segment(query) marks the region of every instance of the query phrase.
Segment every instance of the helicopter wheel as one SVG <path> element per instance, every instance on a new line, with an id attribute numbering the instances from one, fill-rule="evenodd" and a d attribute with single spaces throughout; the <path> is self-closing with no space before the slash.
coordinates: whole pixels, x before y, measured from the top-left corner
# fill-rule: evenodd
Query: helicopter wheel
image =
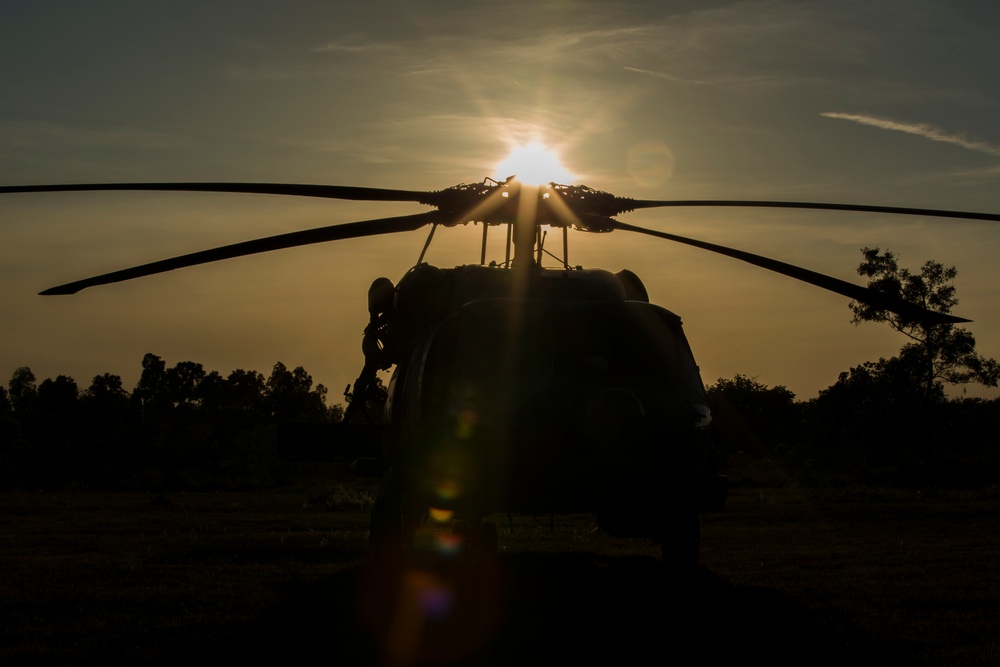
<path id="1" fill-rule="evenodd" d="M 697 512 L 690 510 L 684 510 L 669 516 L 666 524 L 662 542 L 662 558 L 664 566 L 672 573 L 680 575 L 692 573 L 697 569 L 700 546 L 700 521 Z"/>

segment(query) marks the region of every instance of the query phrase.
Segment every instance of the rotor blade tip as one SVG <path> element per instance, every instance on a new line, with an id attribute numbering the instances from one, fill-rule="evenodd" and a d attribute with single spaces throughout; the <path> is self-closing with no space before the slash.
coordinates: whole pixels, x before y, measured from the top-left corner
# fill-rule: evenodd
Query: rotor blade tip
<path id="1" fill-rule="evenodd" d="M 38 293 L 38 295 L 45 296 L 62 295 L 66 295 L 75 294 L 78 290 L 72 290 L 68 289 L 64 286 L 59 286 L 50 288 Z"/>

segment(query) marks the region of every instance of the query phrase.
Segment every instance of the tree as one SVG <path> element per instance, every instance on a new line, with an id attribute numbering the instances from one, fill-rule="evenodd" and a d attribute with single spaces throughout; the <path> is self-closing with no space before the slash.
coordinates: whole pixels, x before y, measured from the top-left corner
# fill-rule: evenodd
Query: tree
<path id="1" fill-rule="evenodd" d="M 0 418 L 9 416 L 12 411 L 12 409 L 6 388 L 0 385 Z"/>
<path id="2" fill-rule="evenodd" d="M 79 387 L 73 378 L 59 374 L 54 380 L 46 379 L 38 386 L 37 395 L 37 404 L 38 416 L 43 426 L 50 427 L 66 428 L 76 426 L 75 422 L 79 396 Z"/>
<path id="3" fill-rule="evenodd" d="M 37 484 L 51 488 L 60 488 L 80 477 L 83 453 L 78 446 L 80 429 L 79 390 L 77 383 L 71 377 L 60 375 L 53 379 L 46 379 L 38 385 L 34 425 L 32 434 L 39 458 L 35 469 Z"/>
<path id="4" fill-rule="evenodd" d="M 738 374 L 732 379 L 719 379 L 715 384 L 708 387 L 707 392 L 714 414 L 715 435 L 718 443 L 728 454 L 739 450 L 758 455 L 771 454 L 777 445 L 790 443 L 794 438 L 798 427 L 799 417 L 794 393 L 781 385 L 769 387 L 753 378 Z"/>
<path id="5" fill-rule="evenodd" d="M 151 413 L 161 412 L 167 402 L 166 363 L 157 355 L 147 352 L 142 359 L 142 372 L 138 382 L 132 394 L 133 399 L 141 406 L 145 416 L 151 416 Z"/>
<path id="6" fill-rule="evenodd" d="M 164 378 L 168 399 L 171 404 L 176 407 L 190 407 L 199 403 L 199 385 L 204 380 L 206 373 L 202 364 L 190 361 L 179 362 L 173 367 L 165 371 Z"/>
<path id="7" fill-rule="evenodd" d="M 19 367 L 14 372 L 8 384 L 8 399 L 15 417 L 23 421 L 32 410 L 37 399 L 37 387 L 35 374 L 27 367 Z"/>
<path id="8" fill-rule="evenodd" d="M 105 487 L 119 483 L 131 472 L 140 466 L 143 452 L 138 405 L 131 400 L 120 376 L 108 373 L 93 376 L 90 386 L 81 395 L 82 422 L 85 426 L 81 434 L 81 445 L 87 454 L 83 463 L 88 483 Z"/>
<path id="9" fill-rule="evenodd" d="M 276 422 L 305 421 L 323 421 L 327 414 L 325 400 L 327 389 L 321 383 L 313 389 L 313 378 L 300 365 L 290 372 L 282 362 L 276 362 L 266 383 L 266 401 L 271 415 Z"/>
<path id="10" fill-rule="evenodd" d="M 0 420 L 7 419 L 11 419 L 13 410 L 12 409 L 7 390 L 4 386 L 0 385 Z"/>
<path id="11" fill-rule="evenodd" d="M 894 470 L 902 463 L 923 459 L 926 451 L 935 447 L 935 431 L 940 423 L 931 412 L 943 405 L 943 392 L 929 405 L 919 378 L 915 378 L 913 365 L 899 356 L 862 364 L 840 374 L 836 383 L 821 392 L 804 406 L 804 434 L 807 445 L 802 452 L 811 465 L 827 471 L 850 472 L 854 476 L 874 471 Z"/>
<path id="12" fill-rule="evenodd" d="M 124 389 L 122 380 L 120 376 L 107 373 L 94 377 L 89 388 L 84 393 L 85 397 L 100 401 L 126 401 L 129 396 L 128 392 Z"/>
<path id="13" fill-rule="evenodd" d="M 970 331 L 951 324 L 932 323 L 896 313 L 868 304 L 852 301 L 850 306 L 854 314 L 853 323 L 872 322 L 885 323 L 911 340 L 900 349 L 899 360 L 912 368 L 912 374 L 926 400 L 943 396 L 941 382 L 959 385 L 975 382 L 995 388 L 1000 378 L 1000 367 L 996 360 L 979 355 L 975 350 L 976 342 Z M 946 268 L 937 261 L 926 261 L 918 274 L 899 267 L 897 257 L 892 251 L 866 247 L 862 249 L 863 259 L 857 269 L 859 274 L 868 278 L 868 287 L 882 294 L 916 304 L 932 311 L 948 314 L 958 302 L 954 280 L 957 275 L 956 267 Z"/>

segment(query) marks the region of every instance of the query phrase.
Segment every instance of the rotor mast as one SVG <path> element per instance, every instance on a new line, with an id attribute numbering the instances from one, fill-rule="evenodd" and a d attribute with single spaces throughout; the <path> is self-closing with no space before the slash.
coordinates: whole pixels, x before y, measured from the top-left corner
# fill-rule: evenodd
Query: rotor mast
<path id="1" fill-rule="evenodd" d="M 536 246 L 538 239 L 539 222 L 538 218 L 539 188 L 535 186 L 526 186 L 522 184 L 517 184 L 517 190 L 513 193 L 517 200 L 516 215 L 514 222 L 514 262 L 515 266 L 524 264 L 530 266 L 536 266 L 540 263 L 536 260 Z"/>

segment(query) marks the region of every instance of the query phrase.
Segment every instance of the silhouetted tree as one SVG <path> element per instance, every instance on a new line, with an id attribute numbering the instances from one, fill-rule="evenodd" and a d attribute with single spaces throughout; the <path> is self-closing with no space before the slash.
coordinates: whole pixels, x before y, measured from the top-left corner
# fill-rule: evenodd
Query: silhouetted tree
<path id="1" fill-rule="evenodd" d="M 166 371 L 165 362 L 158 356 L 148 352 L 142 359 L 142 372 L 138 382 L 132 394 L 133 399 L 138 402 L 143 412 L 144 417 L 150 417 L 158 414 L 165 408 L 168 402 L 168 393 L 166 381 Z"/>
<path id="2" fill-rule="evenodd" d="M 266 383 L 266 404 L 272 417 L 276 422 L 291 421 L 323 421 L 329 418 L 325 403 L 327 388 L 321 384 L 312 390 L 312 378 L 300 365 L 290 372 L 282 362 L 276 362 Z"/>
<path id="3" fill-rule="evenodd" d="M 940 429 L 946 432 L 948 446 L 934 462 L 935 478 L 941 483 L 953 486 L 993 487 L 1000 476 L 1000 454 L 996 446 L 996 435 L 1000 430 L 1000 399 L 985 400 L 980 398 L 961 398 L 948 401 Z"/>
<path id="4" fill-rule="evenodd" d="M 84 393 L 85 396 L 98 401 L 115 401 L 128 400 L 129 396 L 128 392 L 124 389 L 122 380 L 120 376 L 104 373 L 93 378 L 90 386 Z"/>
<path id="5" fill-rule="evenodd" d="M 146 448 L 141 458 L 150 469 L 166 477 L 168 484 L 189 483 L 196 471 L 206 467 L 205 462 L 216 459 L 208 453 L 212 430 L 201 423 L 197 395 L 199 381 L 204 375 L 203 366 L 193 362 L 180 362 L 168 370 L 163 358 L 148 352 L 142 359 L 142 372 L 131 398 L 137 406 L 141 416 L 141 442 Z"/>
<path id="6" fill-rule="evenodd" d="M 0 385 L 0 444 L 13 440 L 14 436 L 17 431 L 17 427 L 6 387 Z"/>
<path id="7" fill-rule="evenodd" d="M 20 430 L 13 413 L 7 390 L 4 386 L 0 385 L 0 488 L 8 488 L 17 484 L 23 473 L 23 443 L 20 437 Z"/>
<path id="8" fill-rule="evenodd" d="M 900 351 L 899 360 L 911 369 L 909 376 L 920 385 L 926 399 L 935 400 L 943 396 L 940 387 L 941 383 L 962 384 L 973 382 L 995 387 L 1000 379 L 1000 366 L 993 358 L 986 358 L 976 353 L 974 336 L 968 331 L 952 324 L 934 324 L 891 312 L 869 304 L 851 302 L 850 306 L 854 314 L 853 321 L 856 325 L 868 321 L 885 323 L 911 340 Z M 868 287 L 880 293 L 918 305 L 933 311 L 948 314 L 958 302 L 954 280 L 957 274 L 955 267 L 946 268 L 936 261 L 926 261 L 918 274 L 899 267 L 896 255 L 890 251 L 867 247 L 862 250 L 864 258 L 858 268 L 858 273 L 868 278 Z"/>
<path id="9" fill-rule="evenodd" d="M 714 433 L 717 444 L 726 454 L 741 450 L 755 455 L 772 454 L 776 445 L 791 442 L 796 436 L 799 424 L 799 413 L 795 403 L 795 394 L 782 385 L 771 387 L 738 373 L 733 379 L 719 379 L 715 384 L 708 387 L 707 394 L 712 405 Z"/>
<path id="10" fill-rule="evenodd" d="M 974 382 L 996 387 L 1000 371 L 996 361 L 977 354 L 973 334 L 952 324 L 935 324 L 852 301 L 853 323 L 876 322 L 887 324 L 908 339 L 896 356 L 865 363 L 839 375 L 838 381 L 804 406 L 804 439 L 798 451 L 815 471 L 834 471 L 850 480 L 902 483 L 959 483 L 961 475 L 943 473 L 967 468 L 972 460 L 982 460 L 983 430 L 994 416 L 992 405 L 962 407 L 946 399 L 944 383 L 959 385 Z M 899 266 L 895 253 L 866 247 L 857 273 L 868 278 L 869 289 L 947 315 L 958 302 L 954 281 L 958 271 L 934 261 L 925 262 L 917 274 Z"/>
<path id="11" fill-rule="evenodd" d="M 229 479 L 246 477 L 250 467 L 261 467 L 261 458 L 269 455 L 273 448 L 273 429 L 269 429 L 270 422 L 265 412 L 265 379 L 259 372 L 237 369 L 224 379 L 216 372 L 208 373 L 199 384 L 198 392 L 201 403 L 201 418 L 211 430 L 211 440 L 202 453 L 210 457 L 218 472 Z"/>
<path id="12" fill-rule="evenodd" d="M 224 379 L 218 372 L 206 372 L 202 364 L 185 360 L 169 368 L 161 357 L 148 352 L 142 359 L 142 373 L 131 396 L 119 376 L 106 373 L 95 377 L 83 393 L 72 378 L 61 376 L 38 383 L 29 367 L 17 368 L 6 388 L 0 386 L 0 488 L 87 488 L 213 488 L 236 485 L 270 483 L 280 474 L 277 452 L 277 423 L 284 421 L 328 421 L 342 409 L 339 405 L 328 408 L 325 403 L 326 387 L 316 384 L 302 366 L 291 370 L 278 362 L 268 379 L 256 371 L 235 370 Z"/>
<path id="13" fill-rule="evenodd" d="M 207 375 L 201 363 L 185 361 L 178 363 L 164 373 L 164 381 L 167 399 L 174 407 L 190 407 L 200 404 L 199 385 Z"/>
<path id="14" fill-rule="evenodd" d="M 873 470 L 894 469 L 902 459 L 913 460 L 923 449 L 920 423 L 914 417 L 927 405 L 927 398 L 912 365 L 897 357 L 862 364 L 840 374 L 836 383 L 823 391 L 806 405 L 804 412 L 807 439 L 810 444 L 808 457 L 813 464 L 824 469 L 834 469 L 856 475 Z"/>
<path id="15" fill-rule="evenodd" d="M 36 377 L 29 367 L 19 367 L 14 372 L 8 384 L 8 398 L 15 418 L 23 423 L 33 409 L 37 399 L 37 390 Z"/>
<path id="16" fill-rule="evenodd" d="M 262 417 L 266 398 L 266 382 L 264 377 L 261 373 L 251 370 L 236 369 L 229 374 L 221 388 L 223 393 L 223 400 L 228 409 L 244 414 Z"/>
<path id="17" fill-rule="evenodd" d="M 79 392 L 78 386 L 73 378 L 59 374 L 55 379 L 46 379 L 37 388 L 36 417 L 42 425 L 48 428 L 76 427 Z"/>
<path id="18" fill-rule="evenodd" d="M 0 418 L 4 418 L 9 417 L 12 413 L 12 409 L 6 387 L 0 385 Z"/>
<path id="19" fill-rule="evenodd" d="M 8 445 L 8 453 L 17 459 L 17 462 L 11 462 L 11 470 L 17 470 L 13 475 L 25 481 L 28 473 L 36 468 L 35 461 L 38 456 L 37 448 L 32 447 L 34 435 L 35 417 L 35 408 L 37 401 L 37 389 L 36 378 L 31 369 L 25 366 L 15 369 L 8 384 L 7 396 L 11 407 L 11 425 L 9 429 L 10 441 Z"/>
<path id="20" fill-rule="evenodd" d="M 38 484 L 46 487 L 60 488 L 81 477 L 82 452 L 78 446 L 81 425 L 79 411 L 79 391 L 77 383 L 71 377 L 60 375 L 53 379 L 46 379 L 38 386 L 32 431 L 40 460 Z"/>
<path id="21" fill-rule="evenodd" d="M 848 481 L 959 486 L 992 484 L 1000 470 L 1000 456 L 995 447 L 996 432 L 1000 425 L 1000 401 L 975 399 L 946 400 L 941 385 L 935 386 L 933 396 L 928 400 L 919 367 L 907 360 L 905 351 L 899 356 L 866 363 L 840 374 L 837 382 L 803 406 L 804 434 L 798 453 L 820 477 L 831 473 Z"/>
<path id="22" fill-rule="evenodd" d="M 140 445 L 139 413 L 124 387 L 121 376 L 105 373 L 93 378 L 88 389 L 83 392 L 80 399 L 84 429 L 80 444 L 87 452 L 86 466 L 90 482 L 103 487 L 114 486 L 142 464 L 143 449 Z"/>

